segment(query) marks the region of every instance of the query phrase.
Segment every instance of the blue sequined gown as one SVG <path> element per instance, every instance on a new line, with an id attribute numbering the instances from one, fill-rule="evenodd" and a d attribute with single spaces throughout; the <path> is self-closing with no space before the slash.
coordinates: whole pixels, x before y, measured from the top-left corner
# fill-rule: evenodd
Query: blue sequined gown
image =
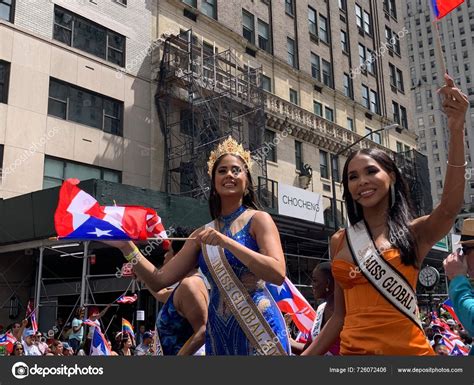
<path id="1" fill-rule="evenodd" d="M 206 332 L 206 355 L 256 355 L 256 351 L 250 343 L 230 310 L 223 301 L 222 297 L 208 269 L 201 252 L 199 256 L 199 265 L 210 284 L 210 299 Z M 290 351 L 285 323 L 280 311 L 261 281 L 255 284 L 256 280 L 248 268 L 226 249 L 225 255 L 235 274 L 240 279 L 248 289 L 251 296 L 256 305 L 262 310 L 265 318 L 284 348 L 288 355 Z M 258 251 L 258 244 L 249 233 L 251 219 L 240 232 L 231 237 L 230 226 L 235 219 L 247 209 L 243 205 L 231 214 L 219 218 L 223 226 L 222 233 L 230 237 L 253 251 Z"/>

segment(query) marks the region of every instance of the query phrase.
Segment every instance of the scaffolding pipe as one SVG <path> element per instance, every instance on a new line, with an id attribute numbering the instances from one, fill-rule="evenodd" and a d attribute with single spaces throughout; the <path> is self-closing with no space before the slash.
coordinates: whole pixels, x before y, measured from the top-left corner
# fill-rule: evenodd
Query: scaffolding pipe
<path id="1" fill-rule="evenodd" d="M 44 247 L 40 247 L 40 250 L 38 262 L 38 271 L 36 284 L 35 303 L 34 309 L 35 309 L 36 321 L 39 322 L 39 310 L 41 293 L 42 271 L 44 255 Z M 37 308 L 38 310 L 37 312 L 36 310 Z"/>
<path id="2" fill-rule="evenodd" d="M 83 257 L 82 276 L 81 287 L 80 304 L 81 308 L 85 303 L 86 291 L 86 279 L 87 275 L 88 255 L 88 249 L 89 241 L 85 241 L 87 242 L 84 242 L 84 253 Z"/>

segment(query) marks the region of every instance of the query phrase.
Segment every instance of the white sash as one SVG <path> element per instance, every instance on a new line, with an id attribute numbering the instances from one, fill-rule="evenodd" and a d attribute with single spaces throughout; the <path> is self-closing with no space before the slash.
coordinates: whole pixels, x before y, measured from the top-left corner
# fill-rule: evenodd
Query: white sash
<path id="1" fill-rule="evenodd" d="M 347 229 L 347 237 L 350 251 L 355 262 L 360 270 L 366 278 L 380 294 L 384 296 L 391 304 L 423 330 L 418 314 L 417 300 L 415 292 L 404 276 L 402 275 L 381 257 L 373 242 L 369 234 L 364 221 L 362 220 L 355 225 L 351 226 Z"/>
<path id="2" fill-rule="evenodd" d="M 324 314 L 324 311 L 327 303 L 325 302 L 321 304 L 317 307 L 316 313 L 316 317 L 312 327 L 311 332 L 312 340 L 314 341 L 319 334 L 320 332 Z"/>
<path id="3" fill-rule="evenodd" d="M 261 312 L 255 304 L 242 283 L 235 274 L 232 268 L 229 264 L 222 248 L 217 246 L 203 245 L 202 248 L 204 259 L 213 278 L 224 300 L 252 345 L 260 355 L 287 355 L 280 342 Z M 216 225 L 213 221 L 205 226 L 216 229 Z"/>

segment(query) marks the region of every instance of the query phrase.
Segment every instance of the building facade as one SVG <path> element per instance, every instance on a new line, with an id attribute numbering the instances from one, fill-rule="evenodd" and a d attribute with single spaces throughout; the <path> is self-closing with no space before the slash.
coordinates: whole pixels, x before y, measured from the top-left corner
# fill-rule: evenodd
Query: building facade
<path id="1" fill-rule="evenodd" d="M 447 155 L 449 134 L 440 99 L 436 92 L 444 83 L 439 64 L 440 59 L 435 47 L 437 38 L 435 27 L 432 23 L 433 16 L 427 2 L 421 2 L 417 0 L 408 0 L 404 12 L 406 19 L 406 26 L 409 31 L 408 38 L 408 50 L 410 66 L 410 84 L 414 97 L 414 128 L 418 137 L 418 150 L 427 156 L 430 167 L 430 175 L 432 196 L 435 203 L 440 202 L 443 186 L 443 181 L 446 170 Z M 466 159 L 468 163 L 467 169 L 472 171 L 474 155 L 473 139 L 474 131 L 474 70 L 473 66 L 474 26 L 474 1 L 467 0 L 438 23 L 443 53 L 447 71 L 453 77 L 456 84 L 469 97 L 470 108 L 466 118 Z M 474 181 L 470 172 L 465 192 L 465 211 L 471 211 L 474 200 Z"/>
<path id="2" fill-rule="evenodd" d="M 0 133 L 2 178 L 1 197 L 6 198 L 57 185 L 64 179 L 76 175 L 81 179 L 96 178 L 145 187 L 157 187 L 161 177 L 153 168 L 152 155 L 159 144 L 154 136 L 152 114 L 153 110 L 150 47 L 156 21 L 156 2 L 120 1 L 37 1 L 32 7 L 29 1 L 13 0 L 0 3 L 0 96 Z"/>

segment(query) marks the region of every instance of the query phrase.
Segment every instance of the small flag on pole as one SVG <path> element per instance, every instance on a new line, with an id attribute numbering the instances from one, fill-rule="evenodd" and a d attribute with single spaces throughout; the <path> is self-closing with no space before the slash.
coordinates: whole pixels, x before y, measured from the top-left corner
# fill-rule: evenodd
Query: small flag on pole
<path id="1" fill-rule="evenodd" d="M 31 320 L 31 326 L 32 330 L 36 333 L 38 330 L 38 326 L 36 318 L 34 304 L 34 300 L 31 299 L 28 301 L 26 315 L 27 320 L 29 317 Z"/>
<path id="2" fill-rule="evenodd" d="M 431 0 L 433 10 L 436 20 L 439 20 L 444 17 L 464 2 L 464 0 Z"/>
<path id="3" fill-rule="evenodd" d="M 137 294 L 132 295 L 134 296 L 127 296 L 123 295 L 119 297 L 116 301 L 117 303 L 122 304 L 130 304 L 134 303 L 137 299 Z"/>
<path id="4" fill-rule="evenodd" d="M 122 331 L 125 332 L 129 333 L 132 337 L 134 340 L 135 336 L 134 333 L 133 328 L 130 322 L 124 318 L 122 318 Z"/>

